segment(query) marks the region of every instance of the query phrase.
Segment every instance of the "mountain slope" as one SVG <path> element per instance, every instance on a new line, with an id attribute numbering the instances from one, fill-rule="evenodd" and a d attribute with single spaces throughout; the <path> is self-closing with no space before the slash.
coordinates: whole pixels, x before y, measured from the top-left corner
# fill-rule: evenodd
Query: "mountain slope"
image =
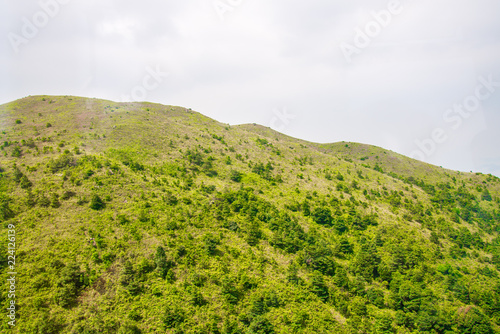
<path id="1" fill-rule="evenodd" d="M 4 235 L 16 230 L 16 333 L 319 333 L 340 332 L 491 333 L 499 331 L 500 303 L 499 269 L 500 265 L 500 180 L 494 176 L 456 172 L 425 164 L 377 147 L 353 143 L 318 144 L 292 138 L 258 125 L 228 126 L 186 108 L 148 103 L 123 103 L 66 96 L 32 96 L 0 106 L 1 147 L 0 216 Z M 2 280 L 9 278 L 7 241 L 1 252 Z M 0 298 L 6 309 L 12 299 L 5 289 Z M 5 320 L 0 326 L 12 328 Z"/>

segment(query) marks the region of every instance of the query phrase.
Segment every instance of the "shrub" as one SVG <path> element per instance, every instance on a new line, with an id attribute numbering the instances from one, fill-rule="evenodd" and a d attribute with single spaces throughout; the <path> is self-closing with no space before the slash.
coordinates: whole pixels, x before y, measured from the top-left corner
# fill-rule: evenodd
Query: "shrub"
<path id="1" fill-rule="evenodd" d="M 52 208 L 56 208 L 60 207 L 59 197 L 58 194 L 54 193 L 52 193 L 51 198 L 50 205 Z"/>
<path id="2" fill-rule="evenodd" d="M 230 179 L 235 182 L 240 182 L 242 178 L 242 173 L 238 171 L 234 170 L 231 170 L 230 175 Z"/>
<path id="3" fill-rule="evenodd" d="M 184 311 L 181 309 L 176 305 L 172 303 L 169 303 L 165 309 L 165 313 L 163 318 L 163 322 L 166 329 L 168 329 L 176 327 L 183 323 L 185 319 Z"/>
<path id="4" fill-rule="evenodd" d="M 49 207 L 51 203 L 49 199 L 45 196 L 43 195 L 42 194 L 38 201 L 38 204 L 43 207 Z"/>
<path id="5" fill-rule="evenodd" d="M 103 200 L 96 194 L 94 194 L 91 199 L 90 208 L 94 210 L 100 210 L 104 208 L 105 206 L 105 204 Z"/>
<path id="6" fill-rule="evenodd" d="M 17 145 L 16 145 L 13 150 L 12 152 L 12 156 L 15 157 L 20 157 L 22 153 L 21 147 Z"/>
<path id="7" fill-rule="evenodd" d="M 250 333 L 255 334 L 271 334 L 275 333 L 273 326 L 270 322 L 265 316 L 261 315 L 254 318 L 249 327 L 247 332 Z"/>
<path id="8" fill-rule="evenodd" d="M 67 167 L 76 166 L 76 162 L 71 153 L 65 153 L 61 155 L 56 159 L 51 159 L 47 165 L 48 168 L 50 172 L 55 173 Z"/>
<path id="9" fill-rule="evenodd" d="M 65 191 L 61 197 L 62 200 L 67 200 L 76 195 L 77 194 L 72 191 Z"/>
<path id="10" fill-rule="evenodd" d="M 32 182 L 25 176 L 27 175 L 23 175 L 21 178 L 20 183 L 21 188 L 23 189 L 27 189 L 32 187 Z"/>
<path id="11" fill-rule="evenodd" d="M 56 293 L 56 303 L 62 307 L 67 308 L 71 306 L 75 303 L 76 299 L 82 285 L 82 273 L 78 264 L 76 263 L 71 263 L 66 266 L 62 269 L 58 283 L 57 282 L 58 289 Z"/>
<path id="12" fill-rule="evenodd" d="M 11 200 L 10 199 L 10 198 L 5 195 L 0 193 L 0 220 L 6 220 L 10 218 L 14 217 L 14 212 L 10 209 L 9 204 Z"/>
<path id="13" fill-rule="evenodd" d="M 321 225 L 326 225 L 331 226 L 332 224 L 332 220 L 331 211 L 326 207 L 318 207 L 313 211 L 312 216 L 313 220 L 317 223 Z"/>

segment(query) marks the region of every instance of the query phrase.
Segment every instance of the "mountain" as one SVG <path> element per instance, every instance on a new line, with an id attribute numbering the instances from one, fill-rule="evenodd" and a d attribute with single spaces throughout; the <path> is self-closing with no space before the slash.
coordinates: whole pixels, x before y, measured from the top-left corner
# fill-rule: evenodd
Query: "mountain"
<path id="1" fill-rule="evenodd" d="M 6 315 L 0 325 L 4 332 L 26 333 L 500 333 L 500 179 L 491 175 L 457 172 L 426 164 L 378 147 L 349 142 L 318 144 L 296 139 L 256 124 L 230 126 L 213 120 L 187 108 L 149 103 L 123 103 L 69 96 L 35 96 L 0 105 L 0 215 L 3 237 L 0 266 L 2 282 L 8 282 L 0 295 L 0 302 Z"/>

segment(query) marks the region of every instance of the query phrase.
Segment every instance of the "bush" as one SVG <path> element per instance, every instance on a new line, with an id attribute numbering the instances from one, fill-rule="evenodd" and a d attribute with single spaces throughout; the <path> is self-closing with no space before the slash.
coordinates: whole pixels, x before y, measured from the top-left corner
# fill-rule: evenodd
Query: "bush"
<path id="1" fill-rule="evenodd" d="M 12 156 L 15 157 L 20 157 L 22 153 L 21 148 L 20 146 L 16 145 L 13 150 L 12 152 Z"/>
<path id="2" fill-rule="evenodd" d="M 50 206 L 53 208 L 57 208 L 60 207 L 59 197 L 58 194 L 54 193 L 52 193 L 51 198 Z"/>
<path id="3" fill-rule="evenodd" d="M 184 311 L 177 306 L 177 305 L 170 303 L 169 303 L 166 308 L 165 313 L 163 318 L 163 322 L 166 329 L 168 329 L 176 327 L 183 323 L 185 319 Z"/>
<path id="4" fill-rule="evenodd" d="M 328 299 L 329 295 L 328 288 L 325 283 L 322 274 L 318 271 L 314 271 L 311 278 L 310 291 L 319 297 L 322 301 L 326 301 Z"/>
<path id="5" fill-rule="evenodd" d="M 231 180 L 235 182 L 241 182 L 242 176 L 243 176 L 241 172 L 235 170 L 231 170 L 230 175 L 230 180 Z"/>
<path id="6" fill-rule="evenodd" d="M 38 201 L 38 204 L 42 207 L 49 207 L 51 203 L 49 199 L 46 196 L 42 195 L 41 196 Z"/>
<path id="7" fill-rule="evenodd" d="M 21 188 L 23 189 L 27 189 L 32 187 L 32 183 L 24 174 L 21 178 L 20 183 Z"/>
<path id="8" fill-rule="evenodd" d="M 10 218 L 14 217 L 14 212 L 10 209 L 9 204 L 11 200 L 10 199 L 10 198 L 5 195 L 0 193 L 0 220 L 6 220 Z"/>
<path id="9" fill-rule="evenodd" d="M 94 210 L 100 210 L 104 208 L 105 206 L 105 204 L 103 200 L 96 194 L 95 193 L 92 197 L 90 205 L 90 208 Z"/>
<path id="10" fill-rule="evenodd" d="M 65 191 L 61 197 L 62 200 L 67 200 L 76 195 L 77 194 L 72 191 Z"/>
<path id="11" fill-rule="evenodd" d="M 51 159 L 47 165 L 48 168 L 50 172 L 55 173 L 67 167 L 76 166 L 76 162 L 71 153 L 65 153 L 61 155 L 56 159 Z"/>
<path id="12" fill-rule="evenodd" d="M 321 225 L 325 225 L 330 226 L 332 225 L 332 220 L 331 211 L 326 207 L 318 207 L 313 211 L 312 216 L 313 220 L 317 223 Z"/>
<path id="13" fill-rule="evenodd" d="M 261 315 L 254 318 L 249 327 L 247 331 L 247 333 L 256 334 L 271 334 L 275 333 L 273 326 L 270 322 L 265 316 Z"/>
<path id="14" fill-rule="evenodd" d="M 82 286 L 83 279 L 82 273 L 78 264 L 76 263 L 71 263 L 62 269 L 58 283 L 57 282 L 58 289 L 56 293 L 56 300 L 57 304 L 64 308 L 68 308 L 74 305 L 77 296 Z"/>

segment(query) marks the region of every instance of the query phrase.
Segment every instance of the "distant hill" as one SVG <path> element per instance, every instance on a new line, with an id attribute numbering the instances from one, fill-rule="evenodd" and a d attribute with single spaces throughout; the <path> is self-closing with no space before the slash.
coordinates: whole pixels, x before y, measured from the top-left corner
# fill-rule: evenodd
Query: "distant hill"
<path id="1" fill-rule="evenodd" d="M 0 106 L 0 217 L 4 236 L 0 256 L 1 281 L 7 282 L 15 269 L 15 328 L 4 315 L 0 329 L 19 333 L 500 333 L 500 179 L 491 175 L 457 172 L 420 162 L 378 147 L 349 142 L 318 144 L 296 139 L 256 124 L 228 126 L 187 108 L 149 103 L 124 103 L 70 96 L 32 96 Z M 0 302 L 7 316 L 13 296 L 6 287 L 0 294 Z M 16 245 L 8 245 L 13 235 Z"/>

